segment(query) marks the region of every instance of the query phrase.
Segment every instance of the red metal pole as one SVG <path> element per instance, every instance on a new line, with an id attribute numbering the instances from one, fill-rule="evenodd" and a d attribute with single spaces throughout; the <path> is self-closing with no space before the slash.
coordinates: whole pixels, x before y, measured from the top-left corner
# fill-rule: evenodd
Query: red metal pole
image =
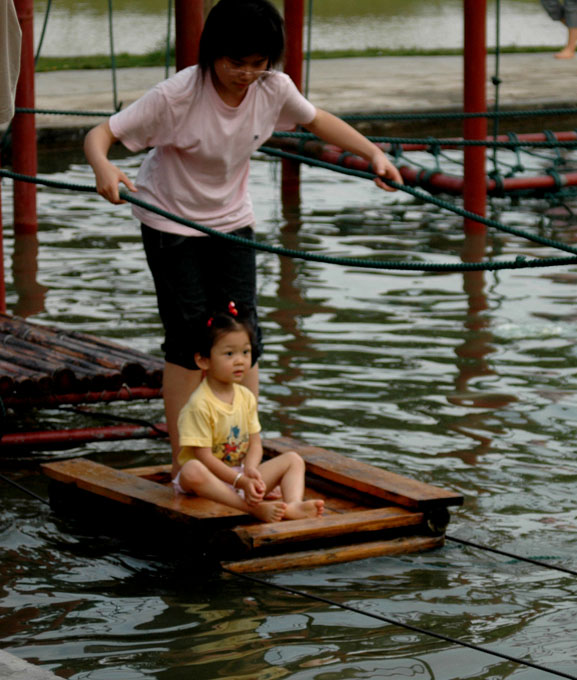
<path id="1" fill-rule="evenodd" d="M 289 75 L 301 92 L 302 90 L 303 51 L 304 9 L 304 0 L 284 0 L 284 13 L 286 38 L 285 72 Z M 281 196 L 284 209 L 292 213 L 300 204 L 300 164 L 291 160 L 283 159 L 282 163 L 281 184 Z"/>
<path id="2" fill-rule="evenodd" d="M 181 70 L 198 62 L 198 48 L 204 21 L 204 0 L 175 0 L 175 34 L 176 56 L 176 71 Z"/>
<path id="3" fill-rule="evenodd" d="M 20 74 L 16 91 L 15 106 L 25 108 L 35 108 L 35 95 L 34 80 L 35 76 L 33 26 L 34 0 L 15 0 L 15 6 L 22 31 L 21 60 Z M 12 165 L 14 172 L 31 176 L 37 176 L 37 153 L 35 119 L 34 114 L 15 113 L 12 123 Z M 37 233 L 36 188 L 35 184 L 14 181 L 14 232 L 21 234 Z"/>
<path id="4" fill-rule="evenodd" d="M 285 0 L 284 9 L 284 13 L 286 36 L 286 46 L 285 71 L 295 83 L 300 91 L 302 88 L 303 54 L 304 8 L 304 0 Z"/>
<path id="5" fill-rule="evenodd" d="M 1 192 L 2 188 L 1 184 L 2 180 L 0 180 L 0 313 L 6 313 L 6 292 L 5 279 L 4 256 L 3 239 L 2 206 L 2 194 Z"/>
<path id="6" fill-rule="evenodd" d="M 487 111 L 486 96 L 486 0 L 464 0 L 464 113 L 482 113 Z M 464 154 L 464 208 L 479 215 L 485 216 L 487 190 L 486 186 L 485 147 L 466 147 Z M 487 118 L 465 118 L 464 123 L 464 139 L 469 140 L 485 140 L 487 135 Z M 465 231 L 483 232 L 486 228 L 473 220 L 465 219 Z"/>
<path id="7" fill-rule="evenodd" d="M 166 428 L 164 424 L 156 424 L 150 427 L 143 425 L 125 425 L 120 425 L 89 428 L 49 431 L 5 433 L 0 444 L 0 450 L 20 447 L 25 448 L 47 449 L 52 448 L 61 448 L 95 442 L 143 439 L 156 439 L 165 437 Z"/>

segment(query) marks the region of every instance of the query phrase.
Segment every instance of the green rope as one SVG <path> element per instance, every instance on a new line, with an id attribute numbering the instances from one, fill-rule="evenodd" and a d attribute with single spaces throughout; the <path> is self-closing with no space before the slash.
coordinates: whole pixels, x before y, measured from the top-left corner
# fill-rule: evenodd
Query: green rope
<path id="1" fill-rule="evenodd" d="M 388 185 L 411 195 L 426 203 L 430 203 L 465 218 L 473 220 L 485 225 L 513 235 L 518 236 L 534 242 L 568 252 L 577 255 L 577 248 L 543 237 L 531 234 L 522 230 L 507 226 L 489 218 L 486 218 L 414 188 L 406 185 L 399 184 L 391 180 L 385 180 Z M 327 162 L 277 150 L 261 146 L 260 151 L 275 156 L 297 160 L 313 166 L 329 169 L 345 174 L 361 178 L 374 180 L 374 173 L 347 168 L 343 168 Z"/>
<path id="2" fill-rule="evenodd" d="M 496 116 L 502 117 L 526 117 L 556 115 L 569 115 L 577 113 L 577 108 L 572 107 L 570 108 L 526 110 L 513 110 L 494 112 L 473 112 L 469 113 L 457 112 L 446 113 L 442 112 L 400 113 L 368 114 L 348 114 L 340 116 L 343 120 L 350 121 L 398 120 L 400 121 L 423 120 L 460 120 L 468 118 L 477 118 L 481 117 L 492 118 Z"/>
<path id="3" fill-rule="evenodd" d="M 530 259 L 520 256 L 513 261 L 494 261 L 454 264 L 450 263 L 408 262 L 400 262 L 326 256 L 257 242 L 228 233 L 219 232 L 176 215 L 140 200 L 131 194 L 123 191 L 120 195 L 122 199 L 180 224 L 197 230 L 210 236 L 232 241 L 262 251 L 282 256 L 342 266 L 350 266 L 368 269 L 443 272 L 492 271 L 508 269 L 518 269 L 573 265 L 577 265 L 577 257 Z M 0 168 L 0 176 L 54 188 L 93 193 L 97 193 L 95 186 L 76 184 L 52 180 L 42 179 L 8 171 Z M 508 228 L 492 220 L 485 220 L 468 211 L 459 211 L 467 216 L 482 222 L 490 223 L 512 233 L 520 233 L 519 231 Z M 334 170 L 348 174 L 374 179 L 374 175 L 357 171 L 353 172 L 333 166 Z M 391 181 L 386 182 L 394 187 L 405 191 L 409 188 Z M 577 253 L 577 250 L 558 244 L 562 249 Z M 552 245 L 556 242 L 548 240 Z"/>
<path id="4" fill-rule="evenodd" d="M 120 111 L 121 104 L 118 101 L 117 85 L 116 70 L 116 61 L 114 45 L 113 26 L 113 11 L 112 0 L 108 0 L 108 15 L 109 37 L 110 49 L 111 67 L 111 71 L 113 90 L 113 102 L 115 111 Z"/>
<path id="5" fill-rule="evenodd" d="M 109 117 L 117 111 L 108 112 L 96 111 L 72 111 L 48 109 L 41 109 L 21 107 L 16 107 L 15 112 L 18 113 L 31 114 L 58 115 L 96 117 Z"/>
<path id="6" fill-rule="evenodd" d="M 551 148 L 558 147 L 572 149 L 577 147 L 577 140 L 558 140 L 551 136 L 551 132 L 543 131 L 547 139 L 542 141 L 521 140 L 516 137 L 505 140 L 467 140 L 460 138 L 438 138 L 428 137 L 424 138 L 402 137 L 372 136 L 366 136 L 371 141 L 377 143 L 385 143 L 393 145 L 404 144 L 414 144 L 426 146 L 451 146 L 455 147 L 478 146 L 485 146 L 491 148 L 515 149 L 519 147 L 538 148 Z M 281 131 L 275 131 L 271 137 L 275 138 L 300 139 L 306 141 L 319 141 L 318 137 L 309 132 Z"/>
<path id="7" fill-rule="evenodd" d="M 43 23 L 38 44 L 34 60 L 34 64 L 37 65 L 39 59 L 45 36 L 47 28 L 48 21 L 51 11 L 52 0 L 48 0 L 45 11 Z"/>
<path id="8" fill-rule="evenodd" d="M 169 75 L 170 62 L 171 52 L 171 37 L 172 15 L 172 0 L 168 0 L 167 19 L 167 33 L 165 53 L 165 78 L 168 79 Z"/>
<path id="9" fill-rule="evenodd" d="M 344 115 L 338 116 L 345 121 L 396 120 L 404 121 L 441 118 L 459 120 L 474 117 L 495 117 L 495 112 L 465 114 L 461 113 L 445 114 L 428 113 L 416 114 L 370 114 L 366 115 L 358 114 Z M 32 113 L 78 116 L 92 115 L 111 116 L 114 112 L 92 112 L 68 110 L 23 108 L 16 108 L 17 113 Z M 442 144 L 457 146 L 477 145 L 494 146 L 512 147 L 515 143 L 510 141 L 471 140 L 465 140 L 453 138 L 435 140 Z M 532 116 L 577 114 L 577 108 L 572 109 L 562 109 L 536 110 L 513 112 L 500 111 L 498 115 L 502 117 L 513 116 Z M 430 141 L 430 138 L 407 138 L 395 137 L 367 136 L 371 141 L 392 143 L 425 144 Z M 306 139 L 317 139 L 312 133 L 294 132 L 273 132 L 274 137 L 302 137 Z M 550 142 L 539 142 L 521 141 L 517 143 L 522 146 L 548 146 Z M 555 141 L 558 146 L 577 146 L 577 141 Z"/>

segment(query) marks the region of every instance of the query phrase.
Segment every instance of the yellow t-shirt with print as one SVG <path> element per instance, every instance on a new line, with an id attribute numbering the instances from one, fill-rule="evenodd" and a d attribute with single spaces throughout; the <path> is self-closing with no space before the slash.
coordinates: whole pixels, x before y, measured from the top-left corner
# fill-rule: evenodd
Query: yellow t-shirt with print
<path id="1" fill-rule="evenodd" d="M 260 432 L 261 428 L 258 418 L 256 400 L 252 392 L 243 386 L 234 384 L 234 396 L 232 404 L 225 403 L 216 397 L 205 378 L 180 412 L 178 423 L 180 451 L 178 457 L 178 463 L 182 465 L 194 456 L 191 447 L 210 447 L 214 455 L 230 466 L 240 466 L 247 453 L 250 435 Z"/>

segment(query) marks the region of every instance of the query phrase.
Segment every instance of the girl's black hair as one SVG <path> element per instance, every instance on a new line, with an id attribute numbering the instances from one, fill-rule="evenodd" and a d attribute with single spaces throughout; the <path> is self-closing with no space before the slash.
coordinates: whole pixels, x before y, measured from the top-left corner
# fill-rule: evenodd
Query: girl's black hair
<path id="1" fill-rule="evenodd" d="M 242 309 L 239 310 L 234 303 L 230 303 L 228 312 L 220 310 L 207 318 L 205 326 L 205 330 L 198 342 L 198 352 L 202 357 L 209 358 L 212 347 L 222 336 L 235 331 L 245 331 L 248 335 L 250 343 L 254 354 L 255 340 L 254 330 L 251 323 L 246 315 L 244 314 Z"/>
<path id="2" fill-rule="evenodd" d="M 199 65 L 204 76 L 212 68 L 215 61 L 221 57 L 242 58 L 255 54 L 268 58 L 268 69 L 280 65 L 284 57 L 285 43 L 284 22 L 278 10 L 267 0 L 220 0 L 209 13 L 205 22 L 199 45 Z"/>

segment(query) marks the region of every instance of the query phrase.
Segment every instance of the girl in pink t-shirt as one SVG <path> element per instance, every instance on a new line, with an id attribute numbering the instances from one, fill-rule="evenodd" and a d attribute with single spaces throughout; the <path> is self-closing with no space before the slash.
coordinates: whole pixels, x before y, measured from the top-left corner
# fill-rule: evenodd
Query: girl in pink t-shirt
<path id="1" fill-rule="evenodd" d="M 122 183 L 144 201 L 202 225 L 252 240 L 254 217 L 248 189 L 248 177 L 251 154 L 268 139 L 275 129 L 291 129 L 299 124 L 317 136 L 372 163 L 378 187 L 390 190 L 380 177 L 403 183 L 398 171 L 378 147 L 340 119 L 311 105 L 285 74 L 274 70 L 284 56 L 284 29 L 282 17 L 268 0 L 220 0 L 208 14 L 200 41 L 198 65 L 184 69 L 158 85 L 127 108 L 90 131 L 85 140 L 85 154 L 94 171 L 98 193 L 114 204 L 122 203 L 118 187 Z M 255 250 L 246 245 L 215 237 L 211 237 L 136 206 L 132 212 L 141 222 L 145 252 L 155 283 L 160 315 L 165 329 L 165 365 L 163 387 L 166 418 L 175 462 L 178 454 L 177 418 L 181 409 L 202 378 L 194 359 L 197 339 L 208 310 L 223 308 L 232 297 L 246 308 L 257 338 L 252 367 L 243 383 L 258 394 L 258 358 L 262 345 L 257 315 Z M 134 183 L 108 159 L 109 148 L 118 140 L 133 152 L 150 148 Z"/>

